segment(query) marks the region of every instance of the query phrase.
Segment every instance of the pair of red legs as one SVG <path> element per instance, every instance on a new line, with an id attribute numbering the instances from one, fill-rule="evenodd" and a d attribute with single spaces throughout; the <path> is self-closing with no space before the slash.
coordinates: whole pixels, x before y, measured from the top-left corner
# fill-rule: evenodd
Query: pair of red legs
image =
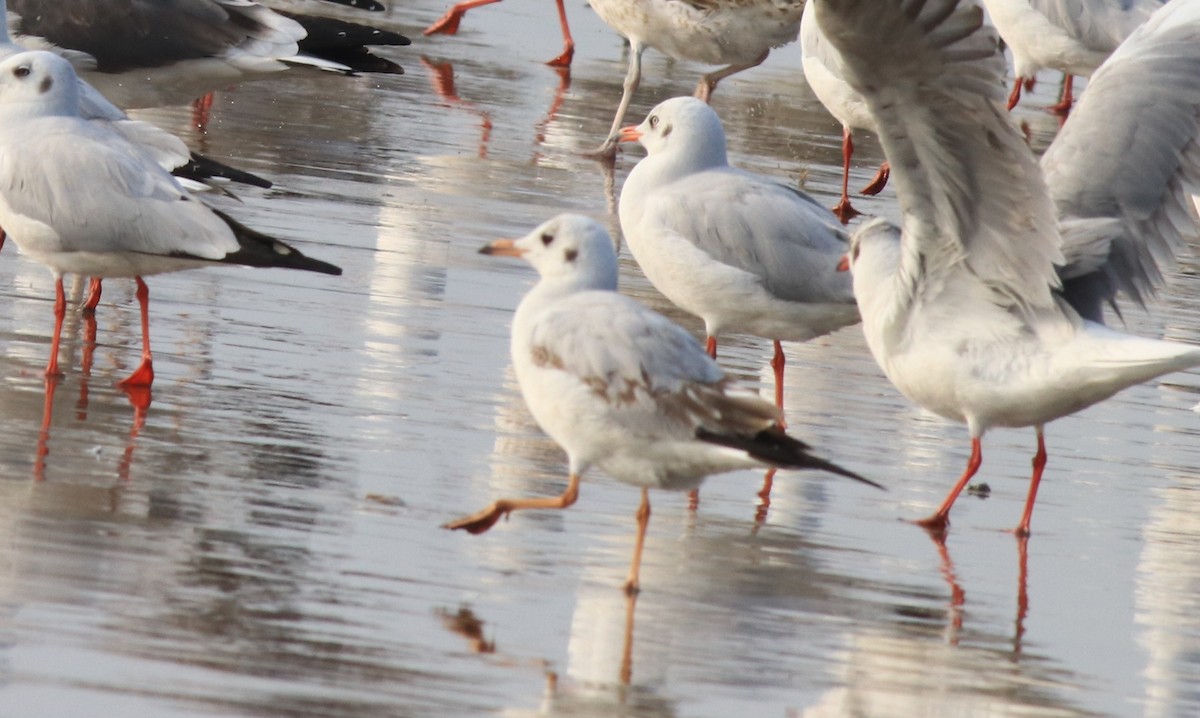
<path id="1" fill-rule="evenodd" d="M 1064 123 L 1073 105 L 1073 75 L 1068 73 L 1064 75 L 1059 101 L 1055 104 L 1047 107 L 1046 111 L 1059 116 L 1060 124 Z M 1035 82 L 1034 78 L 1027 78 L 1017 77 L 1007 101 L 1006 109 L 1010 111 L 1019 103 L 1023 87 L 1025 91 L 1031 91 Z"/>
<path id="2" fill-rule="evenodd" d="M 841 196 L 839 202 L 831 209 L 844 226 L 861 213 L 850 204 L 848 185 L 851 159 L 853 154 L 854 148 L 851 130 L 844 126 L 842 151 L 843 157 L 843 175 Z M 859 191 L 863 194 L 872 196 L 879 193 L 885 187 L 890 175 L 890 164 L 885 160 L 880 166 L 876 174 L 868 184 Z"/>
<path id="3" fill-rule="evenodd" d="M 564 509 L 574 504 L 578 497 L 580 477 L 573 473 L 569 477 L 568 485 L 562 494 L 556 497 L 540 498 L 498 499 L 486 508 L 474 514 L 444 524 L 443 528 L 454 530 L 465 530 L 472 534 L 486 533 L 501 517 L 507 517 L 512 511 L 532 509 Z M 648 496 L 648 489 L 642 488 L 641 503 L 636 514 L 637 532 L 630 572 L 624 586 L 626 593 L 632 596 L 638 592 L 640 568 L 645 536 L 651 512 Z"/>
<path id="4" fill-rule="evenodd" d="M 119 382 L 119 386 L 127 388 L 148 387 L 152 384 L 154 376 L 149 338 L 148 315 L 148 288 L 141 277 L 136 277 L 137 289 L 136 294 L 140 309 L 143 350 L 140 364 L 130 376 Z M 55 325 L 49 361 L 44 374 L 49 379 L 63 376 L 58 366 L 58 360 L 63 322 L 65 317 L 66 305 L 63 280 L 60 275 L 56 278 L 55 317 Z M 99 280 L 93 278 L 91 290 L 98 302 L 99 296 Z"/>
<path id="5" fill-rule="evenodd" d="M 452 35 L 457 33 L 461 21 L 466 12 L 471 9 L 501 1 L 499 0 L 466 0 L 455 5 L 440 18 L 422 32 L 426 36 L 438 33 Z M 569 67 L 573 58 L 574 44 L 570 31 L 564 5 L 564 0 L 556 0 L 564 44 L 562 53 L 546 63 L 556 67 Z"/>
<path id="6" fill-rule="evenodd" d="M 935 538 L 944 536 L 949 524 L 949 513 L 958 496 L 979 469 L 982 461 L 981 439 L 973 436 L 971 455 L 964 473 L 936 511 L 928 517 L 914 522 L 930 531 Z M 1042 426 L 1036 428 L 1037 434 L 1037 451 L 1032 461 L 1032 475 L 1024 509 L 1020 522 L 1012 532 L 1019 537 L 1028 537 L 1030 533 L 1030 521 L 1040 482 L 1047 459 Z"/>

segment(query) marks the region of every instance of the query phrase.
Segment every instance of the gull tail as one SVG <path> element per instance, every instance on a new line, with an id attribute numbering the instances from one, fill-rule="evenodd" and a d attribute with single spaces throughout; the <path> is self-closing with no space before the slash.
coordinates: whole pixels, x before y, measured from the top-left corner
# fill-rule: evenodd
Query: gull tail
<path id="1" fill-rule="evenodd" d="M 699 440 L 721 446 L 742 450 L 754 458 L 780 468 L 822 470 L 858 481 L 883 490 L 883 486 L 860 475 L 821 458 L 809 454 L 810 447 L 803 442 L 790 436 L 776 425 L 750 436 L 717 434 L 700 427 L 696 429 L 696 436 Z"/>
<path id="2" fill-rule="evenodd" d="M 204 183 L 210 179 L 218 178 L 267 189 L 273 187 L 270 181 L 248 172 L 224 164 L 215 160 L 193 152 L 188 162 L 172 171 L 176 177 L 182 177 Z"/>
<path id="3" fill-rule="evenodd" d="M 221 262 L 248 266 L 297 269 L 333 275 L 342 275 L 342 269 L 335 265 L 306 256 L 298 250 L 277 239 L 251 229 L 241 224 L 223 212 L 212 209 L 232 230 L 240 246 L 239 250 L 224 257 Z"/>
<path id="4" fill-rule="evenodd" d="M 352 74 L 359 72 L 395 74 L 403 74 L 403 69 L 400 65 L 385 58 L 372 54 L 367 46 L 405 46 L 411 43 L 410 39 L 398 33 L 327 17 L 307 16 L 280 12 L 303 26 L 309 35 L 298 43 L 300 54 L 287 60 Z"/>

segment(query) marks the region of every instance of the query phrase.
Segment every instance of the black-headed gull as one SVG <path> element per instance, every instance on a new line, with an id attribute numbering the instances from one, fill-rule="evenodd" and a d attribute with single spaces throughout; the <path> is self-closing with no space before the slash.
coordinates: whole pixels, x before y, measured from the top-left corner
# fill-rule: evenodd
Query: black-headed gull
<path id="1" fill-rule="evenodd" d="M 1074 75 L 1090 76 L 1133 30 L 1148 19 L 1167 0 L 982 0 L 992 21 L 1012 52 L 1016 78 L 1006 106 L 1011 110 L 1019 101 L 1023 83 L 1032 81 L 1040 69 L 1047 68 L 1059 70 L 1066 74 L 1063 96 L 1059 104 L 1049 109 L 1065 115 L 1072 105 L 1071 89 Z"/>
<path id="2" fill-rule="evenodd" d="M 847 79 L 867 99 L 889 160 L 904 219 L 902 228 L 880 218 L 866 223 L 853 235 L 848 260 L 870 350 L 890 380 L 909 398 L 937 414 L 968 424 L 973 450 L 965 472 L 937 510 L 921 523 L 935 533 L 944 532 L 952 504 L 981 464 L 981 436 L 992 426 L 1035 427 L 1038 445 L 1024 511 L 1014 533 L 1026 535 L 1046 459 L 1043 425 L 1107 398 L 1122 389 L 1166 373 L 1200 364 L 1200 348 L 1119 333 L 1081 317 L 1061 293 L 1056 264 L 1064 263 L 1064 248 L 1052 199 L 1034 157 L 1003 107 L 1004 59 L 993 29 L 983 24 L 984 12 L 973 0 L 813 0 L 825 36 L 837 45 L 846 62 Z"/>
<path id="3" fill-rule="evenodd" d="M 107 0 L 8 0 L 12 32 L 24 46 L 40 49 L 60 48 L 85 53 L 94 59 L 95 68 L 82 74 L 108 98 L 123 109 L 183 103 L 223 85 L 270 74 L 285 69 L 289 63 L 306 64 L 342 72 L 402 72 L 397 64 L 369 54 L 364 45 L 407 45 L 410 41 L 400 34 L 334 19 L 275 11 L 252 0 L 128 0 L 118 13 Z"/>
<path id="4" fill-rule="evenodd" d="M 630 250 L 651 283 L 673 303 L 705 320 L 708 353 L 715 358 L 718 336 L 724 331 L 747 333 L 773 340 L 777 404 L 782 407 L 784 359 L 780 341 L 808 341 L 860 320 L 849 278 L 836 270 L 849 240 L 835 216 L 806 193 L 766 177 L 728 165 L 725 133 L 713 108 L 693 97 L 678 97 L 659 103 L 639 126 L 624 128 L 619 136 L 624 141 L 639 140 L 649 154 L 632 169 L 622 189 L 619 206 L 621 229 Z"/>
<path id="5" fill-rule="evenodd" d="M 600 223 L 579 215 L 558 215 L 519 240 L 500 240 L 485 247 L 482 253 L 525 257 L 537 270 L 541 279 L 521 302 L 513 318 L 511 346 L 513 365 L 524 398 L 537 423 L 569 454 L 569 483 L 558 498 L 500 499 L 476 514 L 449 523 L 444 527 L 482 533 L 513 510 L 565 508 L 575 503 L 581 476 L 591 465 L 642 490 L 637 539 L 626 591 L 636 592 L 643 541 L 650 511 L 647 488 L 692 490 L 708 475 L 742 468 L 771 466 L 823 470 L 878 486 L 856 474 L 808 453 L 810 447 L 786 434 L 778 425 L 779 411 L 756 394 L 737 388 L 685 330 L 634 300 L 617 293 L 618 263 L 612 240 Z"/>
<path id="6" fill-rule="evenodd" d="M 141 276 L 219 263 L 300 269 L 340 275 L 339 267 L 307 257 L 288 245 L 249 229 L 196 200 L 146 153 L 109 127 L 79 117 L 78 80 L 69 63 L 55 54 L 40 51 L 21 53 L 0 63 L 0 157 L 0 222 L 24 254 L 49 267 L 56 277 L 56 325 L 46 376 L 58 376 L 58 345 L 65 308 L 62 274 L 75 273 L 97 277 L 132 277 L 137 281 L 144 345 L 141 366 L 122 384 L 146 387 L 153 379 L 148 330 L 148 292 Z"/>
<path id="7" fill-rule="evenodd" d="M 800 26 L 800 37 L 803 70 L 808 84 L 819 101 L 841 124 L 843 129 L 843 174 L 840 200 L 832 209 L 844 225 L 860 213 L 853 208 L 849 198 L 848 186 L 851 160 L 854 151 L 853 130 L 865 130 L 874 133 L 874 121 L 863 98 L 844 80 L 841 55 L 822 35 L 814 16 L 812 4 L 806 4 Z M 888 180 L 889 168 L 885 160 L 873 179 L 860 191 L 864 194 L 873 195 L 881 191 Z"/>
<path id="8" fill-rule="evenodd" d="M 804 0 L 707 0 L 700 2 L 685 0 L 591 0 L 590 5 L 605 22 L 630 42 L 629 65 L 623 84 L 623 94 L 605 142 L 591 154 L 602 157 L 613 157 L 618 143 L 618 133 L 641 76 L 641 58 L 646 48 L 651 47 L 672 58 L 726 67 L 702 76 L 694 94 L 706 102 L 718 82 L 726 77 L 764 62 L 772 49 L 793 42 L 798 34 Z"/>

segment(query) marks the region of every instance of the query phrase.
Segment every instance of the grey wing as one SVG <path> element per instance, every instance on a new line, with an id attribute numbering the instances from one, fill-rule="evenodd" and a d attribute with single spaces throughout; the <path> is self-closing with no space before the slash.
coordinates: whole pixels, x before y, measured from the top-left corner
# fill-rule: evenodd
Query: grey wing
<path id="1" fill-rule="evenodd" d="M 540 315 L 531 334 L 532 351 L 548 363 L 613 396 L 638 388 L 651 392 L 663 390 L 674 391 L 687 382 L 713 383 L 722 380 L 723 373 L 688 332 L 665 317 L 631 299 L 614 292 L 592 291 L 571 295 Z"/>
<path id="2" fill-rule="evenodd" d="M 881 143 L 893 170 L 892 177 L 904 217 L 901 269 L 914 294 L 950 273 L 984 284 L 1003 302 L 1028 309 L 1053 305 L 1052 289 L 1059 284 L 1053 264 L 1061 262 L 1060 242 L 1052 205 L 1035 160 L 1016 126 L 1001 105 L 1006 66 L 994 29 L 984 24 L 982 9 L 973 1 L 812 0 L 825 37 L 842 53 L 847 72 L 846 80 L 864 96 L 876 121 Z"/>
<path id="3" fill-rule="evenodd" d="M 656 224 L 684 237 L 717 261 L 743 270 L 760 278 L 765 288 L 778 298 L 799 302 L 853 302 L 853 293 L 848 275 L 835 269 L 848 247 L 848 235 L 831 212 L 806 193 L 740 170 L 730 168 L 693 174 L 670 185 L 646 211 Z"/>
<path id="4" fill-rule="evenodd" d="M 1103 305 L 1121 291 L 1140 304 L 1163 281 L 1162 268 L 1173 263 L 1176 253 L 1200 234 L 1191 215 L 1191 195 L 1200 193 L 1200 4 L 1177 2 L 1140 29 L 1094 74 L 1087 90 L 1041 161 L 1063 227 L 1064 249 L 1068 262 L 1061 272 L 1068 300 L 1084 315 L 1098 320 Z"/>
<path id="5" fill-rule="evenodd" d="M 4 134 L 14 139 L 0 148 L 7 160 L 0 164 L 0 193 L 12 212 L 55 229 L 59 251 L 124 251 L 157 254 L 184 254 L 207 259 L 218 259 L 238 250 L 238 243 L 224 222 L 182 189 L 172 176 L 114 132 L 79 119 L 55 117 L 28 122 L 18 128 L 6 127 Z"/>
<path id="6" fill-rule="evenodd" d="M 1028 0 L 1029 4 L 1048 19 L 1090 50 L 1102 52 L 1112 52 L 1140 25 L 1146 21 L 1154 11 L 1165 4 L 1167 0 Z"/>
<path id="7" fill-rule="evenodd" d="M 15 29 L 18 34 L 39 37 L 56 45 L 86 52 L 96 59 L 97 69 L 103 72 L 120 72 L 137 68 L 161 66 L 184 60 L 218 56 L 250 39 L 269 45 L 279 45 L 278 52 L 272 57 L 285 57 L 297 53 L 295 42 L 304 35 L 294 23 L 257 4 L 227 0 L 56 0 L 50 3 L 39 0 L 8 0 L 9 9 L 21 17 Z"/>

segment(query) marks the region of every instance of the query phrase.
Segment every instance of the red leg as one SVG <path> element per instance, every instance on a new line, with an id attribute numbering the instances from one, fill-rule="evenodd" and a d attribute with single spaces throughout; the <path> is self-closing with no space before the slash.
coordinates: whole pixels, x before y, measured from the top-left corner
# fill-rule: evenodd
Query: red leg
<path id="1" fill-rule="evenodd" d="M 1057 103 L 1047 108 L 1048 112 L 1058 115 L 1060 119 L 1060 124 L 1064 123 L 1073 105 L 1073 75 L 1069 74 L 1065 74 L 1060 97 Z"/>
<path id="2" fill-rule="evenodd" d="M 876 174 L 869 183 L 860 190 L 861 194 L 872 196 L 876 195 L 884 189 L 890 177 L 890 164 L 885 160 L 880 166 Z"/>
<path id="3" fill-rule="evenodd" d="M 640 568 L 646 532 L 651 513 L 647 489 L 643 487 L 642 492 L 641 502 L 636 514 L 637 525 L 638 529 L 636 534 L 634 552 L 631 564 L 630 572 L 624 586 L 626 594 L 632 596 L 637 594 L 639 590 L 639 584 Z"/>
<path id="4" fill-rule="evenodd" d="M 1014 84 L 1007 101 L 1006 109 L 1010 111 L 1017 105 L 1021 97 L 1022 84 L 1026 80 L 1021 77 L 1017 77 Z"/>
<path id="5" fill-rule="evenodd" d="M 978 470 L 982 461 L 981 440 L 977 437 L 972 437 L 972 452 L 966 468 L 955 487 L 950 491 L 939 508 L 929 517 L 913 522 L 929 530 L 936 535 L 944 534 L 949 524 L 949 512 L 958 496 Z"/>
<path id="6" fill-rule="evenodd" d="M 56 296 L 54 308 L 55 322 L 49 361 L 45 373 L 46 378 L 54 378 L 63 376 L 58 367 L 58 359 L 62 328 L 65 315 L 65 295 L 62 276 L 56 277 Z"/>
<path id="7" fill-rule="evenodd" d="M 457 33 L 461 21 L 466 12 L 471 9 L 500 1 L 498 0 L 468 0 L 455 5 L 436 21 L 423 31 L 423 35 L 440 34 L 453 35 Z"/>
<path id="8" fill-rule="evenodd" d="M 860 213 L 851 206 L 848 194 L 848 183 L 851 159 L 854 147 L 851 132 L 848 127 L 844 127 L 842 152 L 843 156 L 843 176 L 841 197 L 838 203 L 832 210 L 844 226 L 852 219 Z"/>
<path id="9" fill-rule="evenodd" d="M 564 41 L 564 47 L 562 53 L 558 56 L 548 61 L 546 64 L 557 67 L 569 67 L 573 58 L 574 48 L 575 50 L 573 39 L 571 35 L 564 5 L 564 0 L 556 0 L 557 8 Z"/>
<path id="10" fill-rule="evenodd" d="M 706 351 L 713 360 L 717 359 L 717 340 L 715 336 L 708 336 L 706 342 Z"/>
<path id="11" fill-rule="evenodd" d="M 1030 533 L 1030 521 L 1040 482 L 1047 459 L 1042 428 L 1038 426 L 1037 431 L 1037 438 L 1038 448 L 1032 463 L 1033 471 L 1025 506 L 1020 523 L 1013 531 L 1018 537 L 1027 537 Z"/>
<path id="12" fill-rule="evenodd" d="M 102 292 L 102 282 L 100 278 L 92 277 L 89 282 L 88 295 L 81 309 L 86 313 L 93 314 L 100 301 Z"/>
<path id="13" fill-rule="evenodd" d="M 122 387 L 147 387 L 152 384 L 154 376 L 152 365 L 152 357 L 149 338 L 148 315 L 148 288 L 141 277 L 135 277 L 137 288 L 136 295 L 140 306 L 143 346 L 141 363 L 130 376 L 117 384 Z"/>

